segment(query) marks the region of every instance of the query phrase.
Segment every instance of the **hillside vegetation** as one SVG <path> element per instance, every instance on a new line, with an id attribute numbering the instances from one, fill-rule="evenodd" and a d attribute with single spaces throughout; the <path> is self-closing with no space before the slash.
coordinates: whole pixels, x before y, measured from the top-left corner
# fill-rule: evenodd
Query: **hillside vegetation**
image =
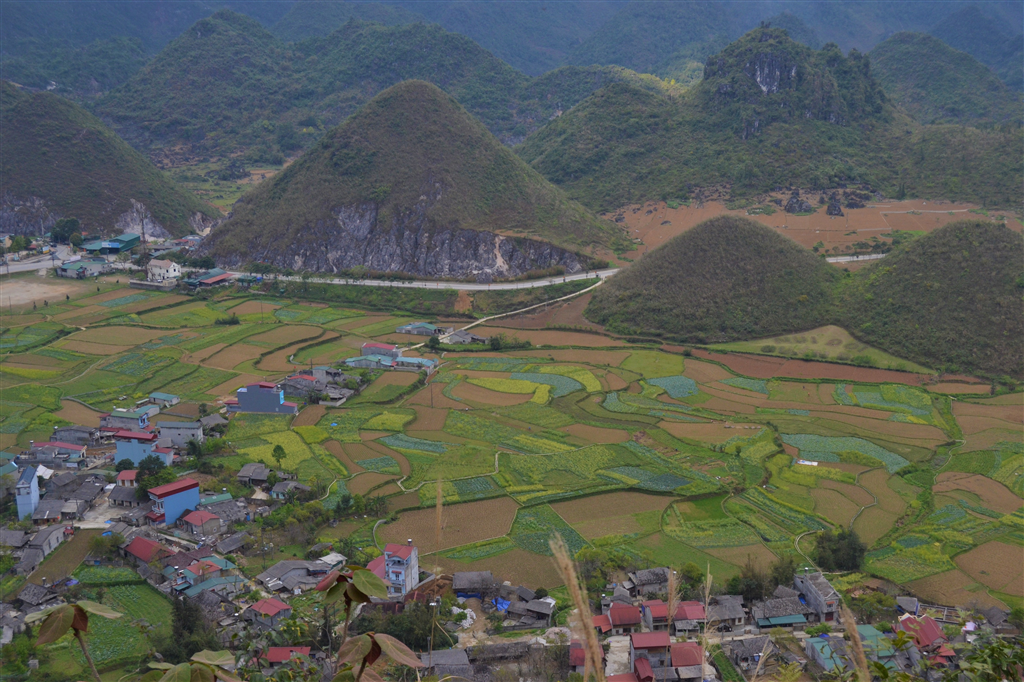
<path id="1" fill-rule="evenodd" d="M 452 230 L 486 231 L 512 237 L 531 237 L 577 253 L 621 238 L 613 224 L 598 219 L 548 183 L 499 142 L 448 95 L 429 83 L 408 80 L 383 92 L 331 132 L 283 172 L 254 189 L 235 205 L 234 216 L 211 237 L 211 253 L 223 261 L 265 260 L 284 266 L 311 269 L 338 269 L 338 262 L 392 271 L 413 267 L 419 272 L 445 272 L 444 259 L 474 261 L 477 257 L 493 258 L 497 248 L 494 238 L 482 245 L 466 234 L 459 238 Z M 429 255 L 431 262 L 409 264 L 408 257 L 438 231 L 453 235 L 444 255 Z M 347 250 L 342 235 L 360 249 L 374 249 L 363 262 Z M 330 254 L 305 254 L 309 243 L 322 239 Z"/>
<path id="2" fill-rule="evenodd" d="M 1002 81 L 1015 90 L 1024 90 L 1024 36 L 1021 32 L 1022 21 L 1019 16 L 1011 18 L 986 16 L 977 5 L 972 4 L 951 14 L 930 29 L 929 33 L 956 49 L 968 53 L 993 70 Z M 1022 10 L 1018 3 L 1006 3 L 1006 7 L 1014 7 L 1018 13 Z M 999 9 L 1001 4 L 987 5 L 986 10 L 991 11 Z"/>
<path id="3" fill-rule="evenodd" d="M 685 198 L 694 187 L 724 184 L 738 197 L 789 185 L 824 188 L 852 182 L 869 184 L 890 196 L 932 196 L 1006 206 L 1022 203 L 1024 140 L 1020 128 L 981 131 L 954 126 L 920 126 L 890 102 L 873 77 L 867 57 L 855 51 L 845 57 L 833 44 L 817 52 L 792 40 L 780 29 L 756 29 L 707 60 L 702 81 L 681 95 L 655 93 L 618 83 L 603 89 L 534 134 L 517 150 L 534 168 L 593 210 L 612 210 L 629 203 L 653 199 Z"/>
<path id="4" fill-rule="evenodd" d="M 668 242 L 612 278 L 596 291 L 585 316 L 619 334 L 655 336 L 698 344 L 763 338 L 830 325 L 842 326 L 860 340 L 893 355 L 944 371 L 1024 376 L 1021 342 L 1024 337 L 1024 238 L 998 222 L 977 220 L 956 222 L 903 245 L 883 259 L 858 272 L 842 275 L 820 258 L 764 226 L 744 218 L 725 216 L 709 220 Z"/>
<path id="5" fill-rule="evenodd" d="M 206 220 L 217 212 L 170 182 L 144 157 L 134 150 L 95 117 L 66 99 L 49 93 L 28 93 L 0 80 L 0 122 L 3 132 L 3 153 L 0 180 L 3 190 L 5 231 L 28 231 L 28 227 L 8 202 L 25 202 L 37 197 L 45 206 L 45 211 L 56 217 L 77 217 L 85 232 L 108 233 L 113 232 L 118 218 L 133 209 L 132 200 L 141 202 L 152 215 L 153 219 L 171 233 L 179 236 L 190 231 L 190 219 Z M 47 230 L 35 229 L 30 233 L 39 234 Z"/>
<path id="6" fill-rule="evenodd" d="M 1020 93 L 1012 91 L 987 67 L 968 54 L 951 48 L 942 41 L 926 34 L 902 32 L 894 35 L 874 48 L 870 53 L 872 72 L 889 98 L 922 123 L 944 123 L 975 124 L 1021 122 L 1024 115 Z"/>
<path id="7" fill-rule="evenodd" d="M 188 29 L 127 83 L 98 101 L 97 110 L 139 149 L 187 144 L 199 155 L 223 155 L 249 149 L 249 161 L 278 161 L 312 142 L 378 92 L 406 79 L 428 80 L 455 97 L 504 142 L 515 142 L 608 82 L 629 81 L 643 88 L 664 89 L 662 81 L 613 67 L 564 68 L 531 80 L 463 36 L 421 23 L 397 26 L 351 21 L 329 35 L 293 44 L 283 43 L 252 19 L 224 10 Z"/>
<path id="8" fill-rule="evenodd" d="M 666 243 L 608 281 L 596 291 L 585 315 L 616 333 L 659 336 L 696 343 L 709 343 L 761 337 L 813 328 L 831 315 L 832 288 L 839 274 L 822 259 L 763 225 L 745 218 L 722 216 L 705 222 Z"/>
<path id="9" fill-rule="evenodd" d="M 990 221 L 963 221 L 950 224 L 918 239 L 846 281 L 838 298 L 841 323 L 859 338 L 898 356 L 954 372 L 979 372 L 991 375 L 1007 374 L 1019 377 L 1024 373 L 1022 342 L 1024 335 L 1024 240 L 1021 235 Z"/>

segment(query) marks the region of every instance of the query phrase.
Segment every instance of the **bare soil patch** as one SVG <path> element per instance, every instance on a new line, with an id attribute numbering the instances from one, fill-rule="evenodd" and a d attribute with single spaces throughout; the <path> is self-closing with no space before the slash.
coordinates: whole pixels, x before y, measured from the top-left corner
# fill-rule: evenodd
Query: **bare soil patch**
<path id="1" fill-rule="evenodd" d="M 311 426 L 316 425 L 326 412 L 326 407 L 322 405 L 309 405 L 300 412 L 293 420 L 292 426 Z"/>
<path id="2" fill-rule="evenodd" d="M 22 327 L 41 322 L 45 320 L 45 316 L 40 314 L 35 314 L 17 313 L 13 314 L 6 310 L 0 310 L 0 326 L 7 328 Z M 57 319 L 56 315 L 53 319 Z"/>
<path id="3" fill-rule="evenodd" d="M 148 342 L 156 338 L 176 333 L 172 331 L 148 329 L 137 327 L 118 325 L 118 326 L 89 329 L 75 334 L 70 338 L 75 341 L 102 344 L 128 345 L 132 346 Z M 177 330 L 182 333 L 187 330 Z"/>
<path id="4" fill-rule="evenodd" d="M 701 406 L 718 413 L 729 415 L 744 414 L 755 414 L 757 410 L 755 406 L 729 400 L 717 397 L 713 397 L 701 404 Z"/>
<path id="5" fill-rule="evenodd" d="M 748 557 L 753 558 L 756 564 L 765 569 L 777 560 L 777 556 L 770 550 L 762 544 L 749 545 L 736 547 L 715 548 L 704 550 L 709 554 L 715 557 L 738 566 L 742 566 L 746 564 Z"/>
<path id="6" fill-rule="evenodd" d="M 413 407 L 416 414 L 416 418 L 410 425 L 416 429 L 423 431 L 439 431 L 443 429 L 448 413 L 448 409 L 437 408 L 433 408 L 423 405 L 418 405 Z"/>
<path id="7" fill-rule="evenodd" d="M 352 475 L 366 470 L 357 465 L 345 447 L 356 448 L 365 448 L 363 444 L 342 444 L 334 440 L 330 440 L 323 443 L 324 448 L 341 462 Z M 366 447 L 364 456 L 362 451 L 352 450 L 356 455 L 356 459 L 360 460 L 372 458 L 371 451 Z"/>
<path id="8" fill-rule="evenodd" d="M 135 346 L 126 346 L 92 343 L 83 341 L 69 340 L 62 343 L 59 347 L 65 349 L 73 351 L 92 355 L 105 356 L 113 355 L 126 352 Z"/>
<path id="9" fill-rule="evenodd" d="M 418 378 L 418 374 L 414 372 L 409 372 L 391 371 L 385 373 L 374 382 L 372 387 L 367 390 L 372 390 L 373 387 L 380 387 L 392 385 L 404 386 L 408 386 L 414 383 Z"/>
<path id="10" fill-rule="evenodd" d="M 756 392 L 727 386 L 716 383 L 714 384 L 704 384 L 701 389 L 710 395 L 718 397 L 731 402 L 736 402 L 747 405 L 757 407 L 766 406 L 768 397 Z"/>
<path id="11" fill-rule="evenodd" d="M 259 357 L 259 356 L 268 349 L 242 343 L 236 343 L 220 351 L 203 362 L 204 365 L 220 369 L 231 370 L 236 366 L 242 363 Z"/>
<path id="12" fill-rule="evenodd" d="M 551 504 L 552 509 L 568 523 L 572 525 L 589 521 L 612 518 L 626 514 L 663 510 L 674 501 L 672 497 L 629 491 L 622 491 L 591 496 Z"/>
<path id="13" fill-rule="evenodd" d="M 909 385 L 920 385 L 927 376 L 907 372 L 857 367 L 832 363 L 795 360 L 735 353 L 712 353 L 699 349 L 694 349 L 693 354 L 698 357 L 722 363 L 737 373 L 747 376 L 764 379 L 778 377 L 817 379 L 831 379 L 841 381 L 873 383 L 901 383 Z"/>
<path id="14" fill-rule="evenodd" d="M 869 492 L 858 486 L 822 478 L 817 484 L 823 488 L 837 491 L 843 494 L 847 498 L 857 505 L 864 506 L 872 504 L 875 500 Z"/>
<path id="15" fill-rule="evenodd" d="M 964 417 L 986 417 L 1024 425 L 1024 405 L 977 404 L 955 401 L 953 405 L 953 413 L 957 418 Z"/>
<path id="16" fill-rule="evenodd" d="M 995 590 L 1009 594 L 1024 596 L 1024 548 L 997 541 L 991 541 L 956 557 L 955 561 L 962 570 L 977 581 Z"/>
<path id="17" fill-rule="evenodd" d="M 897 518 L 897 514 L 886 511 L 878 506 L 867 508 L 859 515 L 854 523 L 853 528 L 861 539 L 870 547 L 876 541 L 891 529 Z"/>
<path id="18" fill-rule="evenodd" d="M 971 416 L 957 417 L 957 422 L 961 427 L 964 434 L 969 435 L 992 429 L 1019 429 L 1020 425 L 999 419 L 987 417 Z"/>
<path id="19" fill-rule="evenodd" d="M 102 529 L 78 529 L 73 538 L 57 547 L 51 555 L 47 557 L 37 570 L 28 576 L 27 582 L 39 585 L 43 584 L 44 578 L 49 585 L 71 575 L 89 553 L 89 544 L 92 538 L 100 535 Z"/>
<path id="20" fill-rule="evenodd" d="M 525 403 L 532 398 L 532 394 L 516 394 L 496 392 L 467 382 L 462 382 L 451 391 L 452 395 L 462 399 L 495 406 L 507 406 Z"/>
<path id="21" fill-rule="evenodd" d="M 263 381 L 263 377 L 246 374 L 240 374 L 207 391 L 208 394 L 220 397 L 233 397 L 237 389 L 258 382 Z"/>
<path id="22" fill-rule="evenodd" d="M 630 434 L 624 430 L 598 427 L 581 424 L 576 424 L 563 428 L 562 430 L 592 443 L 619 443 L 624 442 L 630 439 Z"/>
<path id="23" fill-rule="evenodd" d="M 444 395 L 443 391 L 447 384 L 443 383 L 431 383 L 423 390 L 418 391 L 405 401 L 405 405 L 413 407 L 418 405 L 431 406 L 435 408 L 454 408 L 465 409 L 465 405 Z"/>
<path id="24" fill-rule="evenodd" d="M 173 294 L 169 296 L 152 297 L 118 308 L 119 312 L 128 313 L 137 313 L 154 308 L 179 303 L 190 299 L 187 295 Z"/>
<path id="25" fill-rule="evenodd" d="M 704 362 L 691 359 L 687 359 L 684 364 L 684 369 L 683 374 L 688 377 L 693 379 L 699 383 L 712 383 L 733 377 L 734 375 L 718 365 L 708 362 Z"/>
<path id="26" fill-rule="evenodd" d="M 620 346 L 622 342 L 597 334 L 552 330 L 517 330 L 514 335 L 523 340 L 529 340 L 536 345 L 597 347 Z M 473 330 L 477 335 L 489 337 L 498 333 L 504 333 L 509 334 L 507 330 L 494 327 L 480 327 Z"/>
<path id="27" fill-rule="evenodd" d="M 185 353 L 179 361 L 190 364 L 200 364 L 206 359 L 216 354 L 227 346 L 223 343 L 218 343 L 191 353 Z"/>
<path id="28" fill-rule="evenodd" d="M 352 494 L 366 495 L 370 490 L 384 482 L 395 480 L 397 477 L 393 475 L 389 475 L 373 472 L 363 472 L 347 481 L 346 486 Z"/>
<path id="29" fill-rule="evenodd" d="M 543 329 L 551 327 L 566 327 L 590 329 L 597 331 L 603 330 L 601 326 L 591 322 L 584 317 L 583 313 L 590 301 L 592 294 L 588 293 L 558 304 L 549 305 L 542 309 L 524 314 L 508 316 L 491 321 L 489 325 L 519 329 Z"/>
<path id="30" fill-rule="evenodd" d="M 489 500 L 452 505 L 442 508 L 442 529 L 440 549 L 446 549 L 505 535 L 509 532 L 518 506 L 511 498 L 503 497 Z M 430 508 L 403 513 L 397 522 L 378 528 L 378 536 L 382 541 L 403 543 L 410 537 L 424 554 L 438 550 L 435 537 L 436 509 Z"/>
<path id="31" fill-rule="evenodd" d="M 420 503 L 420 499 L 417 492 L 410 492 L 394 496 L 388 499 L 388 505 L 389 511 L 398 511 L 408 509 L 413 509 L 419 507 Z"/>
<path id="32" fill-rule="evenodd" d="M 263 358 L 258 364 L 259 369 L 275 372 L 293 372 L 302 368 L 302 366 L 293 364 L 289 362 L 289 358 L 300 350 L 307 343 L 303 341 L 290 346 L 284 349 L 275 352 Z M 336 332 L 328 331 L 323 335 L 322 340 L 327 340 L 339 337 Z"/>
<path id="33" fill-rule="evenodd" d="M 67 295 L 78 293 L 84 288 L 82 284 L 75 284 L 64 282 L 57 282 L 43 278 L 33 279 L 26 277 L 2 279 L 3 301 L 9 305 L 24 305 L 36 302 L 39 308 L 43 308 L 43 301 L 55 301 L 63 299 Z M 123 295 L 124 290 L 117 290 L 118 293 Z"/>
<path id="34" fill-rule="evenodd" d="M 969 394 L 986 395 L 990 394 L 990 387 L 983 384 L 970 384 L 947 382 L 942 382 L 932 385 L 926 385 L 925 388 L 930 391 L 936 393 L 952 395 L 963 394 Z"/>
<path id="35" fill-rule="evenodd" d="M 942 472 L 937 478 L 937 482 L 933 487 L 933 492 L 938 493 L 956 490 L 962 490 L 976 494 L 982 500 L 983 506 L 1004 514 L 1011 514 L 1024 506 L 1024 502 L 999 482 L 977 474 L 968 474 L 961 472 Z"/>
<path id="36" fill-rule="evenodd" d="M 847 528 L 861 505 L 856 504 L 837 490 L 822 487 L 810 490 L 810 496 L 815 500 L 814 511 L 836 524 Z"/>
<path id="37" fill-rule="evenodd" d="M 92 427 L 98 427 L 100 422 L 100 416 L 105 413 L 95 411 L 77 402 L 65 399 L 61 399 L 61 404 L 62 408 L 54 415 L 71 423 Z"/>
<path id="38" fill-rule="evenodd" d="M 978 433 L 965 436 L 965 443 L 961 451 L 968 452 L 990 449 L 994 447 L 1001 442 L 1021 442 L 1024 436 L 1019 428 L 1011 429 L 990 429 Z"/>
<path id="39" fill-rule="evenodd" d="M 304 325 L 293 325 L 283 324 L 277 325 L 273 330 L 250 337 L 247 340 L 255 342 L 271 344 L 287 344 L 312 338 L 318 336 L 322 331 L 319 327 Z"/>
<path id="40" fill-rule="evenodd" d="M 836 405 L 834 394 L 834 385 L 830 384 L 818 384 L 819 402 L 824 405 Z"/>
<path id="41" fill-rule="evenodd" d="M 227 310 L 227 312 L 238 315 L 265 313 L 271 313 L 281 307 L 280 305 L 263 302 L 256 300 L 248 300 Z"/>
<path id="42" fill-rule="evenodd" d="M 987 608 L 994 606 L 1004 609 L 1008 607 L 1004 603 L 986 593 L 981 585 L 959 570 L 953 569 L 948 571 L 907 583 L 906 587 L 924 601 L 937 604 L 961 606 L 968 608 Z"/>
<path id="43" fill-rule="evenodd" d="M 508 580 L 515 585 L 522 585 L 534 588 L 540 587 L 553 588 L 563 584 L 551 558 L 539 556 L 521 549 L 517 548 L 492 557 L 469 563 L 443 558 L 429 557 L 421 560 L 421 565 L 433 567 L 436 562 L 448 573 L 462 571 L 491 571 L 496 579 L 500 581 Z"/>
<path id="44" fill-rule="evenodd" d="M 880 468 L 865 473 L 859 477 L 859 483 L 877 497 L 879 508 L 894 514 L 901 514 L 906 505 L 903 500 L 888 484 L 889 475 L 885 468 Z"/>
<path id="45" fill-rule="evenodd" d="M 701 424 L 660 421 L 659 426 L 676 437 L 689 439 L 705 443 L 718 444 L 737 436 L 753 436 L 764 427 L 754 424 L 733 424 L 711 423 Z"/>
<path id="46" fill-rule="evenodd" d="M 344 320 L 340 323 L 333 325 L 335 328 L 349 330 L 355 328 L 367 326 L 390 318 L 390 315 L 382 314 L 369 314 L 367 315 Z"/>
<path id="47" fill-rule="evenodd" d="M 109 312 L 109 309 L 99 305 L 91 305 L 81 308 L 73 309 L 53 316 L 53 321 L 63 321 L 70 320 L 82 316 L 99 314 Z"/>

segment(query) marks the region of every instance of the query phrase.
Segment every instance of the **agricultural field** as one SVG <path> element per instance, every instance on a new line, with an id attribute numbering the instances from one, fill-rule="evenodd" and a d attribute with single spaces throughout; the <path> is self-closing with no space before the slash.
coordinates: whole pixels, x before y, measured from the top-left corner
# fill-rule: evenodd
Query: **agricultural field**
<path id="1" fill-rule="evenodd" d="M 949 587 L 949 599 L 1004 600 L 1018 592 L 1024 486 L 1022 394 L 987 395 L 989 385 L 967 377 L 942 377 L 858 343 L 843 330 L 830 327 L 718 350 L 630 343 L 602 334 L 526 328 L 514 332 L 535 346 L 508 352 L 458 350 L 438 356 L 421 347 L 409 354 L 438 359 L 441 367 L 421 385 L 415 372 L 362 371 L 367 387 L 340 407 L 301 404 L 299 416 L 231 414 L 223 452 L 214 459 L 229 472 L 256 460 L 326 486 L 321 503 L 331 508 L 344 494 L 385 496 L 398 517 L 369 534 L 370 521 L 321 529 L 320 537 L 358 537 L 362 543 L 416 541 L 425 565 L 462 570 L 487 570 L 530 585 L 558 585 L 547 542 L 557 532 L 575 551 L 587 547 L 619 550 L 645 563 L 680 565 L 691 560 L 725 580 L 750 558 L 763 564 L 793 550 L 796 536 L 852 526 L 869 547 L 864 572 L 920 588 L 923 597 Z M 398 324 L 432 318 L 409 310 L 358 310 L 359 303 L 301 300 L 297 287 L 258 298 L 243 290 L 226 289 L 194 295 L 142 292 L 102 281 L 69 290 L 69 300 L 48 306 L 45 316 L 24 307 L 0 318 L 0 446 L 13 455 L 67 422 L 94 425 L 105 410 L 133 405 L 155 390 L 180 395 L 179 419 L 219 410 L 238 387 L 256 381 L 274 381 L 321 364 L 339 366 L 367 341 L 423 342 L 393 334 Z M 74 542 L 58 550 L 30 581 L 75 575 L 86 586 L 120 583 L 116 574 L 78 567 L 90 531 L 80 531 Z M 438 539 L 438 480 L 442 507 Z"/>

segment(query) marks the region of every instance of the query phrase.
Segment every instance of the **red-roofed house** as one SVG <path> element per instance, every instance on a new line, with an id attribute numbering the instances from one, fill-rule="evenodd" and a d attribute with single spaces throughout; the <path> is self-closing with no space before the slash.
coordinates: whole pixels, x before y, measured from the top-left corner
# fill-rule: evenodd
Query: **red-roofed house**
<path id="1" fill-rule="evenodd" d="M 639 682 L 653 682 L 655 678 L 653 667 L 648 659 L 644 658 L 640 658 L 636 660 L 634 667 L 634 671 L 636 678 Z"/>
<path id="2" fill-rule="evenodd" d="M 667 631 L 659 631 L 657 632 L 635 632 L 630 635 L 630 667 L 634 667 L 638 660 L 647 659 L 653 667 L 665 667 L 669 662 L 670 637 Z"/>
<path id="3" fill-rule="evenodd" d="M 617 635 L 628 634 L 640 631 L 641 627 L 642 619 L 641 611 L 638 607 L 624 604 L 617 602 L 612 603 L 607 615 L 610 620 L 611 626 L 611 634 Z"/>
<path id="4" fill-rule="evenodd" d="M 703 665 L 704 657 L 704 653 L 702 648 L 697 642 L 683 642 L 671 644 L 670 653 L 671 666 L 675 668 Z"/>
<path id="5" fill-rule="evenodd" d="M 173 553 L 159 543 L 146 537 L 140 535 L 133 538 L 129 544 L 123 548 L 126 556 L 134 556 L 139 563 L 149 564 L 155 559 L 160 559 Z"/>
<path id="6" fill-rule="evenodd" d="M 384 561 L 385 581 L 388 585 L 388 592 L 389 598 L 400 598 L 411 592 L 419 581 L 418 550 L 412 543 L 411 538 L 406 545 L 391 543 L 387 544 L 384 550 Z"/>
<path id="7" fill-rule="evenodd" d="M 367 342 L 361 345 L 361 353 L 363 356 L 376 355 L 381 355 L 393 358 L 397 358 L 401 357 L 402 351 L 395 345 L 376 342 Z"/>
<path id="8" fill-rule="evenodd" d="M 586 651 L 582 641 L 574 639 L 570 641 L 569 658 L 570 671 L 582 674 L 584 673 L 586 664 Z M 601 653 L 602 659 L 602 666 L 606 658 L 603 648 Z"/>
<path id="9" fill-rule="evenodd" d="M 292 613 L 292 608 L 287 604 L 275 598 L 270 598 L 257 601 L 245 611 L 243 615 L 245 619 L 267 629 L 276 629 L 281 622 L 289 618 Z"/>
<path id="10" fill-rule="evenodd" d="M 682 635 L 688 632 L 694 632 L 699 630 L 706 617 L 706 613 L 704 605 L 700 602 L 696 601 L 685 601 L 678 604 L 673 621 L 673 630 L 676 636 Z"/>
<path id="11" fill-rule="evenodd" d="M 162 524 L 172 525 L 184 514 L 189 510 L 194 509 L 199 505 L 199 483 L 192 478 L 184 478 L 177 481 L 150 489 L 148 493 L 150 498 L 154 503 L 153 509 L 145 515 L 151 525 Z"/>
<path id="12" fill-rule="evenodd" d="M 265 662 L 272 666 L 277 666 L 286 662 L 297 656 L 302 656 L 309 657 L 311 647 L 269 647 L 266 652 L 261 658 Z"/>
<path id="13" fill-rule="evenodd" d="M 644 622 L 648 629 L 655 631 L 663 630 L 667 631 L 669 629 L 668 610 L 668 605 L 659 599 L 644 601 L 641 605 L 641 609 Z"/>
<path id="14" fill-rule="evenodd" d="M 606 682 L 639 682 L 639 681 L 635 673 L 625 673 L 623 674 L 619 674 L 606 677 Z"/>
<path id="15" fill-rule="evenodd" d="M 608 615 L 605 614 L 592 617 L 592 625 L 597 630 L 599 635 L 607 635 L 611 633 L 612 629 L 612 624 Z"/>
<path id="16" fill-rule="evenodd" d="M 908 633 L 921 657 L 927 659 L 936 665 L 947 666 L 952 662 L 956 654 L 948 645 L 948 640 L 939 623 L 930 616 L 916 616 L 909 614 L 903 614 L 896 625 L 896 629 Z M 911 659 L 916 658 L 911 650 Z"/>
<path id="17" fill-rule="evenodd" d="M 116 478 L 116 482 L 117 486 L 134 488 L 138 486 L 136 480 L 138 472 L 137 470 L 124 470 L 119 472 Z"/>
<path id="18" fill-rule="evenodd" d="M 180 525 L 195 535 L 211 535 L 220 532 L 223 524 L 220 518 L 213 513 L 203 510 L 199 510 L 188 513 L 179 520 Z"/>

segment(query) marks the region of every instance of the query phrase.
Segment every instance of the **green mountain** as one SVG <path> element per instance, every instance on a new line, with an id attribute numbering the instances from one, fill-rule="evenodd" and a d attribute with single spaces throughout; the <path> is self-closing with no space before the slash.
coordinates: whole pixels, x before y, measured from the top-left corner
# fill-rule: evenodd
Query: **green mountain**
<path id="1" fill-rule="evenodd" d="M 768 18 L 765 22 L 770 28 L 779 28 L 785 30 L 790 38 L 799 43 L 816 50 L 822 48 L 822 43 L 815 29 L 798 17 L 787 11 Z"/>
<path id="2" fill-rule="evenodd" d="M 967 53 L 992 69 L 1002 81 L 1014 90 L 1024 90 L 1024 35 L 1020 34 L 1021 19 L 1009 20 L 998 16 L 988 17 L 975 5 L 970 5 L 946 17 L 927 32 L 954 48 Z M 995 9 L 999 5 L 994 3 L 986 8 Z M 1017 3 L 1005 3 L 1012 6 Z"/>
<path id="3" fill-rule="evenodd" d="M 429 83 L 408 80 L 380 93 L 343 124 L 334 129 L 284 171 L 247 194 L 236 204 L 231 218 L 211 235 L 207 249 L 221 264 L 236 267 L 255 261 L 287 268 L 326 272 L 385 271 L 432 277 L 489 279 L 519 276 L 530 271 L 557 268 L 574 273 L 588 266 L 596 246 L 617 246 L 622 234 L 613 224 L 599 220 L 538 175 L 496 139 L 450 96 Z"/>
<path id="4" fill-rule="evenodd" d="M 276 160 L 309 144 L 380 91 L 405 79 L 427 79 L 455 97 L 503 141 L 512 144 L 605 84 L 629 80 L 642 88 L 663 89 L 664 83 L 614 67 L 564 68 L 533 80 L 507 65 L 467 38 L 424 23 L 396 26 L 350 21 L 328 36 L 287 45 L 277 39 L 254 20 L 225 10 L 199 22 L 172 43 L 128 82 L 99 100 L 96 111 L 139 149 L 185 145 L 197 156 L 223 156 L 247 149 L 250 162 Z"/>
<path id="5" fill-rule="evenodd" d="M 144 157 L 130 147 L 92 115 L 64 98 L 48 93 L 29 94 L 4 81 L 0 81 L 0 113 L 4 142 L 0 179 L 3 190 L 0 209 L 0 221 L 3 231 L 24 234 L 44 234 L 60 217 L 74 217 L 80 220 L 84 231 L 95 234 L 125 231 L 140 232 L 144 222 L 148 236 L 181 235 L 212 223 L 218 213 L 170 182 Z"/>
<path id="6" fill-rule="evenodd" d="M 956 126 L 921 126 L 891 104 L 873 77 L 867 57 L 853 50 L 847 57 L 833 44 L 817 52 L 790 39 L 781 29 L 755 29 L 707 61 L 702 81 L 680 95 L 642 91 L 627 84 L 614 84 L 599 91 L 533 135 L 517 150 L 536 170 L 593 210 L 608 211 L 639 200 L 686 198 L 695 187 L 727 186 L 734 196 L 747 196 L 783 186 L 827 188 L 850 182 L 868 184 L 890 196 L 921 196 L 973 201 L 1002 206 L 1019 205 L 1022 200 L 1024 140 L 1020 129 L 978 130 Z"/>
<path id="7" fill-rule="evenodd" d="M 819 257 L 763 225 L 745 218 L 722 216 L 704 222 L 648 254 L 597 289 L 585 315 L 615 332 L 630 335 L 653 335 L 686 342 L 707 343 L 763 337 L 813 328 L 831 314 L 832 289 L 840 274 Z"/>
<path id="8" fill-rule="evenodd" d="M 351 20 L 379 23 L 392 26 L 419 22 L 423 21 L 423 15 L 393 5 L 375 2 L 324 2 L 320 0 L 302 0 L 294 3 L 287 13 L 271 27 L 271 32 L 279 39 L 290 42 L 296 42 L 313 37 L 325 37 Z"/>
<path id="9" fill-rule="evenodd" d="M 20 85 L 40 89 L 47 89 L 74 98 L 85 98 L 94 97 L 123 83 L 143 67 L 149 57 L 139 40 L 131 38 L 111 38 L 104 40 L 97 40 L 84 46 L 56 45 L 52 44 L 38 45 L 17 55 L 4 54 L 1 58 L 5 78 Z"/>
<path id="10" fill-rule="evenodd" d="M 1021 96 L 1008 88 L 991 70 L 968 54 L 951 48 L 942 41 L 926 34 L 902 32 L 894 35 L 874 48 L 870 53 L 872 72 L 889 98 L 922 123 L 950 123 L 973 124 L 1021 122 L 1024 117 Z"/>
<path id="11" fill-rule="evenodd" d="M 954 372 L 979 372 L 995 375 L 1024 376 L 1024 358 L 1021 353 L 1021 341 L 1024 337 L 1024 240 L 1021 235 L 991 221 L 964 221 L 953 223 L 920 238 L 853 276 L 841 290 L 839 297 L 841 324 L 861 339 L 898 356 Z"/>

